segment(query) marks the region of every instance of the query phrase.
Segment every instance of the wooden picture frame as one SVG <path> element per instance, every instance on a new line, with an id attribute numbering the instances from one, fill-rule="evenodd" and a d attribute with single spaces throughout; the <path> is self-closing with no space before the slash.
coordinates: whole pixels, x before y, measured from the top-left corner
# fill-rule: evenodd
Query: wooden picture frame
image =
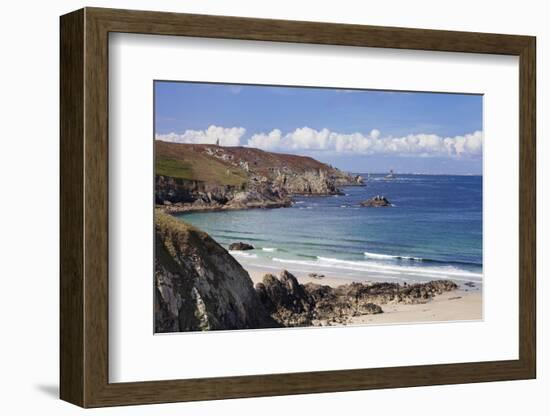
<path id="1" fill-rule="evenodd" d="M 61 39 L 60 61 L 61 67 L 61 152 L 60 343 L 60 395 L 62 399 L 83 407 L 92 407 L 329 392 L 536 378 L 536 240 L 535 59 L 535 37 L 523 36 L 276 20 L 92 8 L 86 8 L 62 16 L 60 21 Z M 509 55 L 518 56 L 520 69 L 519 113 L 520 125 L 520 198 L 519 339 L 519 360 L 297 373 L 126 383 L 109 383 L 108 374 L 108 111 L 108 35 L 112 32 L 286 42 Z"/>

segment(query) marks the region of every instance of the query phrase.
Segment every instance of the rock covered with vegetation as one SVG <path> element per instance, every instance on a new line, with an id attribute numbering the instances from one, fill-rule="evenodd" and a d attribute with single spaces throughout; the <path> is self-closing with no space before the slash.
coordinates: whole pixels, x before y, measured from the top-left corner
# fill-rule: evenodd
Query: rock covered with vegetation
<path id="1" fill-rule="evenodd" d="M 270 316 L 261 303 L 248 274 L 228 252 L 205 233 L 187 224 L 157 210 L 155 214 L 155 332 L 170 332 L 225 329 L 266 328 L 279 326 Z"/>

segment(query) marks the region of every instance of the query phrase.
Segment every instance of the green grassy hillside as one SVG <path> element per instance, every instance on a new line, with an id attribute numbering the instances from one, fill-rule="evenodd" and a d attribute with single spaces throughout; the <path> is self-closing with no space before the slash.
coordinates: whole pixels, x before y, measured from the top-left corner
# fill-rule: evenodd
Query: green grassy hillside
<path id="1" fill-rule="evenodd" d="M 322 171 L 335 175 L 343 174 L 335 169 L 310 157 L 269 152 L 254 148 L 242 147 L 222 147 L 214 145 L 200 144 L 185 144 L 165 142 L 156 140 L 155 145 L 155 156 L 156 174 L 175 178 L 199 181 L 207 183 L 220 185 L 241 186 L 247 182 L 252 175 L 273 179 L 282 172 L 291 172 L 298 175 L 305 172 Z"/>
<path id="2" fill-rule="evenodd" d="M 247 181 L 247 175 L 245 171 L 239 168 L 207 156 L 198 152 L 178 153 L 172 152 L 170 148 L 165 148 L 161 145 L 156 147 L 155 168 L 155 174 L 165 176 L 187 180 L 192 180 L 205 182 L 220 185 L 226 185 L 240 187 Z"/>

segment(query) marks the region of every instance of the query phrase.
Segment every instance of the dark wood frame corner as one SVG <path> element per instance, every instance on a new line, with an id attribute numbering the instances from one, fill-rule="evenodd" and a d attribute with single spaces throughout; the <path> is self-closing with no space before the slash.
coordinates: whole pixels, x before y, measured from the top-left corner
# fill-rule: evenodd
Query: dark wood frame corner
<path id="1" fill-rule="evenodd" d="M 536 300 L 535 251 L 536 247 L 535 110 L 536 103 L 535 80 L 535 37 L 521 36 L 275 20 L 91 8 L 85 8 L 60 17 L 61 41 L 60 47 L 61 83 L 60 98 L 61 158 L 60 335 L 60 395 L 62 399 L 83 407 L 90 407 L 342 391 L 536 378 Z M 357 46 L 511 55 L 519 56 L 520 66 L 520 195 L 519 333 L 519 360 L 282 374 L 127 383 L 109 383 L 108 376 L 108 36 L 109 32 L 116 32 Z"/>

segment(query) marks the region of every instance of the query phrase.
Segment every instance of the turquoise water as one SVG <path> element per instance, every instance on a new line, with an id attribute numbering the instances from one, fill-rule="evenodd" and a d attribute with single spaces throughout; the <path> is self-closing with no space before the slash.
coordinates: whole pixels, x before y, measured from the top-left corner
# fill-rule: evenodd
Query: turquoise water
<path id="1" fill-rule="evenodd" d="M 232 253 L 245 268 L 258 268 L 275 271 L 285 269 L 299 273 L 323 273 L 338 277 L 371 280 L 425 281 L 440 278 L 450 278 L 456 281 L 482 281 L 482 176 L 401 175 L 391 180 L 384 179 L 383 175 L 371 175 L 366 187 L 345 187 L 343 196 L 295 198 L 296 204 L 290 208 L 181 214 L 180 218 L 209 233 L 214 239 L 227 248 L 230 243 L 240 241 L 252 244 L 256 250 Z M 384 195 L 394 204 L 392 208 L 361 208 L 358 202 L 376 195 Z"/>

